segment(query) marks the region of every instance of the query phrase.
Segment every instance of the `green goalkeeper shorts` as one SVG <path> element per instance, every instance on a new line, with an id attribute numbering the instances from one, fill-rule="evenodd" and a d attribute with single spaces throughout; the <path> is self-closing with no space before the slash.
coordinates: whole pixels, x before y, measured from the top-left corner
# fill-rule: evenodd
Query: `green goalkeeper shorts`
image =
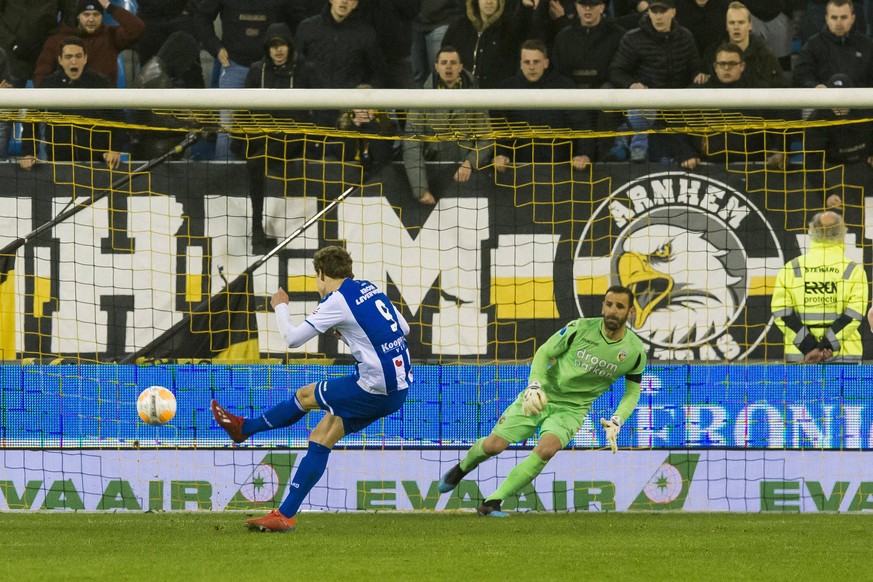
<path id="1" fill-rule="evenodd" d="M 564 405 L 548 403 L 542 413 L 533 417 L 525 416 L 522 411 L 522 396 L 520 395 L 515 401 L 507 407 L 493 429 L 491 433 L 512 443 L 520 442 L 528 439 L 536 433 L 537 428 L 540 428 L 540 435 L 551 434 L 558 438 L 563 449 L 573 439 L 581 427 L 590 407 L 581 408 L 577 406 L 572 407 Z"/>

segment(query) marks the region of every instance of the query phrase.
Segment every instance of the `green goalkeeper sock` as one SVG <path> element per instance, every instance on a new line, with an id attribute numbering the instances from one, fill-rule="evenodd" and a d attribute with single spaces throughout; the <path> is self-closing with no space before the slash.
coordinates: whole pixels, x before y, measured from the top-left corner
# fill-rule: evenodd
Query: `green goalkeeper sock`
<path id="1" fill-rule="evenodd" d="M 479 439 L 472 445 L 467 454 L 461 461 L 459 464 L 461 469 L 465 474 L 471 471 L 482 462 L 494 456 L 484 452 L 483 445 L 485 439 L 484 437 Z"/>
<path id="2" fill-rule="evenodd" d="M 517 492 L 539 475 L 548 462 L 543 460 L 533 451 L 529 456 L 510 471 L 506 478 L 493 494 L 487 497 L 486 501 L 497 500 L 503 500 Z"/>

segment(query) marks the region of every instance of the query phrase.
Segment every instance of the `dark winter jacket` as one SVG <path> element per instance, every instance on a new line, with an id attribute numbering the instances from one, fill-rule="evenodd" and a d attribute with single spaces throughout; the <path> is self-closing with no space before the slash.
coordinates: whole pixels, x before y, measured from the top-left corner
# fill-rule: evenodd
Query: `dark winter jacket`
<path id="1" fill-rule="evenodd" d="M 580 138 L 569 140 L 565 137 L 553 138 L 544 137 L 531 139 L 506 139 L 498 140 L 494 155 L 504 155 L 517 162 L 565 162 L 576 156 L 586 155 L 593 160 L 595 151 L 595 140 Z M 546 126 L 554 129 L 589 130 L 588 116 L 579 110 L 560 110 L 544 109 L 542 110 L 512 110 L 491 112 L 494 118 L 504 118 L 510 123 L 523 123 L 532 126 Z M 538 82 L 532 83 L 519 71 L 513 76 L 502 83 L 502 88 L 511 89 L 570 89 L 574 87 L 573 81 L 554 72 L 547 70 Z"/>
<path id="2" fill-rule="evenodd" d="M 700 6 L 695 0 L 676 0 L 676 21 L 691 32 L 695 39 L 699 52 L 703 52 L 713 39 L 718 38 L 724 34 L 726 23 L 726 13 L 730 0 L 709 0 L 704 6 Z"/>
<path id="3" fill-rule="evenodd" d="M 369 84 L 375 87 L 384 87 L 387 76 L 386 62 L 378 43 L 374 29 L 353 12 L 341 22 L 336 22 L 331 15 L 328 5 L 322 10 L 321 14 L 308 18 L 301 23 L 296 34 L 296 47 L 299 59 L 311 66 L 316 76 L 316 86 L 323 88 L 354 88 L 361 84 Z"/>
<path id="4" fill-rule="evenodd" d="M 768 22 L 778 17 L 781 13 L 789 11 L 786 5 L 786 0 L 744 0 L 743 4 L 747 7 L 751 14 L 764 22 Z"/>
<path id="5" fill-rule="evenodd" d="M 640 26 L 626 33 L 619 44 L 619 48 L 610 69 L 610 79 L 616 88 L 628 88 L 635 83 L 640 82 L 651 88 L 684 88 L 690 85 L 693 79 L 701 69 L 701 60 L 692 34 L 674 20 L 670 31 L 663 33 L 656 31 L 646 14 L 640 20 Z"/>
<path id="6" fill-rule="evenodd" d="M 534 21 L 534 31 L 530 36 L 542 39 L 551 48 L 557 35 L 565 28 L 572 25 L 578 21 L 578 14 L 576 8 L 576 0 L 558 0 L 565 12 L 563 16 L 556 18 L 552 18 L 549 1 L 540 1 L 535 10 Z"/>
<path id="7" fill-rule="evenodd" d="M 873 122 L 866 121 L 856 123 L 823 125 L 819 127 L 811 126 L 806 129 L 804 146 L 806 164 L 809 169 L 821 168 L 825 160 L 830 164 L 844 164 L 865 163 L 873 154 Z M 857 121 L 863 119 L 870 119 L 872 111 L 866 110 L 850 110 L 844 115 L 838 115 L 831 109 L 815 110 L 808 120 L 811 122 Z"/>
<path id="8" fill-rule="evenodd" d="M 245 82 L 245 88 L 291 89 L 310 88 L 314 87 L 315 82 L 309 63 L 298 61 L 293 37 L 286 24 L 272 24 L 266 34 L 262 58 L 250 66 Z M 286 42 L 289 48 L 288 58 L 284 64 L 276 66 L 270 57 L 269 51 L 271 39 L 280 38 Z M 311 115 L 307 112 L 296 110 L 267 111 L 274 117 L 287 118 L 293 118 L 299 121 L 311 121 Z"/>
<path id="9" fill-rule="evenodd" d="M 617 51 L 625 30 L 609 19 L 603 19 L 596 27 L 583 27 L 578 20 L 560 32 L 555 40 L 551 56 L 552 67 L 560 74 L 573 79 L 577 88 L 602 88 L 609 80 L 609 68 L 613 58 Z"/>
<path id="10" fill-rule="evenodd" d="M 195 15 L 195 23 L 199 40 L 210 54 L 217 57 L 219 50 L 223 47 L 227 52 L 230 60 L 239 65 L 248 67 L 255 61 L 261 58 L 264 39 L 267 29 L 272 23 L 285 23 L 293 32 L 304 17 L 303 3 L 299 0 L 259 0 L 255 2 L 251 0 L 200 0 Z M 221 40 L 217 37 L 213 22 L 219 14 L 221 18 L 222 34 Z"/>
<path id="11" fill-rule="evenodd" d="M 462 16 L 465 10 L 465 4 L 464 0 L 421 0 L 421 8 L 413 23 L 414 29 L 425 32 L 430 32 L 438 27 L 450 24 Z"/>
<path id="12" fill-rule="evenodd" d="M 508 77 L 512 76 L 518 67 L 520 56 L 520 47 L 527 38 L 532 20 L 532 9 L 525 6 L 519 1 L 498 0 L 499 8 L 489 21 L 485 21 L 480 14 L 478 0 L 467 0 L 466 15 L 450 25 L 442 41 L 442 46 L 452 46 L 457 49 L 465 69 L 471 73 L 480 88 L 496 88 Z"/>
<path id="13" fill-rule="evenodd" d="M 102 127 L 99 122 L 85 122 L 74 125 L 69 122 L 60 121 L 45 124 L 45 134 L 46 148 L 49 159 L 53 161 L 102 161 L 102 154 L 109 150 L 120 151 L 123 145 L 122 140 L 123 132 Z M 41 87 L 49 89 L 95 89 L 110 88 L 112 85 L 106 77 L 86 67 L 78 80 L 71 80 L 62 68 L 44 77 Z M 36 156 L 36 141 L 33 137 L 39 133 L 32 123 L 24 123 L 22 135 L 22 156 Z M 65 115 L 84 117 L 91 120 L 98 119 L 116 120 L 119 112 L 88 110 L 64 110 Z"/>
<path id="14" fill-rule="evenodd" d="M 420 9 L 420 0 L 361 0 L 355 12 L 361 12 L 361 18 L 374 28 L 383 54 L 388 63 L 409 57 L 411 52 L 412 24 Z"/>
<path id="15" fill-rule="evenodd" d="M 197 0 L 141 0 L 138 5 L 137 14 L 144 20 L 168 19 L 176 17 L 186 11 L 193 14 L 196 8 Z"/>
<path id="16" fill-rule="evenodd" d="M 132 88 L 147 89 L 204 88 L 202 73 L 199 65 L 200 49 L 196 39 L 187 32 L 177 31 L 170 35 L 155 55 L 141 69 L 131 84 Z M 132 159 L 153 159 L 168 152 L 183 139 L 184 134 L 179 131 L 134 130 L 131 137 L 130 152 Z M 189 128 L 193 124 L 188 120 L 180 119 L 170 115 L 158 115 L 149 110 L 140 108 L 130 111 L 130 119 L 134 124 L 155 127 Z"/>
<path id="17" fill-rule="evenodd" d="M 0 47 L 6 51 L 10 61 L 11 72 L 17 83 L 22 86 L 24 82 L 31 78 L 39 55 L 48 36 L 59 29 L 59 11 L 63 19 L 70 18 L 76 6 L 76 0 L 6 0 L 0 4 Z"/>
<path id="18" fill-rule="evenodd" d="M 809 88 L 826 83 L 831 76 L 838 73 L 847 74 L 852 80 L 855 87 L 873 87 L 873 40 L 853 30 L 843 37 L 837 37 L 825 27 L 817 34 L 812 36 L 801 49 L 793 70 L 794 85 L 798 87 Z"/>
<path id="19" fill-rule="evenodd" d="M 654 141 L 663 145 L 671 158 L 680 163 L 692 158 L 702 158 L 714 163 L 733 163 L 766 162 L 768 152 L 784 151 L 784 134 L 779 131 L 746 130 L 738 128 L 734 130 L 693 136 L 677 133 L 666 132 L 650 136 Z M 779 119 L 785 117 L 785 111 L 769 109 L 744 109 L 731 111 L 725 110 L 720 111 L 725 123 L 741 125 L 741 117 L 765 119 Z M 696 85 L 691 88 L 709 88 L 746 89 L 759 87 L 744 72 L 742 77 L 734 83 L 724 84 L 714 75 L 704 85 Z M 664 127 L 668 124 L 661 122 Z"/>

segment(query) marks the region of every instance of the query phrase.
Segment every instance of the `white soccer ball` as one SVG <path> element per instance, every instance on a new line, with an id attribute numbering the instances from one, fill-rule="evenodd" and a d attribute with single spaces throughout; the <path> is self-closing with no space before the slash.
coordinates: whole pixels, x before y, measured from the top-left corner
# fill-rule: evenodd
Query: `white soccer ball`
<path id="1" fill-rule="evenodd" d="M 176 399 L 173 393 L 166 388 L 159 386 L 152 386 L 142 391 L 137 400 L 137 412 L 142 421 L 151 425 L 162 425 L 167 423 L 174 417 L 177 407 Z"/>

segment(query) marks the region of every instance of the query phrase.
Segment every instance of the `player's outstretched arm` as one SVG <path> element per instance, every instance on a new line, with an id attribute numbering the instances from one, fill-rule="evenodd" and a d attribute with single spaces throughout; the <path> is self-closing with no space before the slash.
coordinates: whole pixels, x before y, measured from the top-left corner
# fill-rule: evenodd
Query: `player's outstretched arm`
<path id="1" fill-rule="evenodd" d="M 274 309 L 278 326 L 281 334 L 286 344 L 290 348 L 295 348 L 301 346 L 318 335 L 318 331 L 311 325 L 305 321 L 299 326 L 294 326 L 291 320 L 288 304 L 288 297 L 286 292 L 280 287 L 276 293 L 271 297 L 271 305 Z"/>

